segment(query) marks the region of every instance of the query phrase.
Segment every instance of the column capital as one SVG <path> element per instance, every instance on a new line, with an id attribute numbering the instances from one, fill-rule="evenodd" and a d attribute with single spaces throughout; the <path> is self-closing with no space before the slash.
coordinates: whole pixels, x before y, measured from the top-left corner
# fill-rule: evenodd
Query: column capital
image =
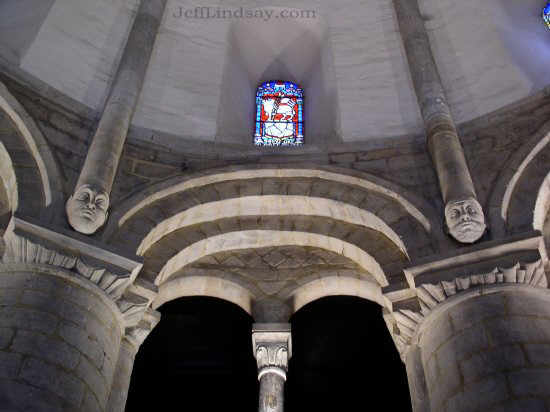
<path id="1" fill-rule="evenodd" d="M 252 330 L 252 342 L 254 355 L 257 361 L 258 369 L 258 380 L 266 374 L 271 373 L 277 374 L 286 380 L 286 373 L 288 369 L 288 361 L 291 357 L 292 353 L 291 328 L 290 323 L 254 323 Z"/>
<path id="2" fill-rule="evenodd" d="M 75 233 L 66 231 L 60 228 L 47 226 L 29 217 L 23 217 L 16 214 L 12 218 L 4 235 L 6 245 L 2 263 L 10 265 L 23 265 L 31 267 L 52 266 L 60 268 L 78 277 L 84 278 L 98 287 L 117 305 L 124 319 L 124 327 L 129 328 L 137 325 L 143 317 L 145 312 L 156 295 L 157 291 L 156 286 L 136 278 L 143 265 L 142 258 L 128 255 Z"/>
<path id="3" fill-rule="evenodd" d="M 544 289 L 549 288 L 545 267 L 548 261 L 543 238 L 539 235 L 528 235 L 502 241 L 491 242 L 487 245 L 479 245 L 463 252 L 437 258 L 403 269 L 411 289 L 390 292 L 385 295 L 392 303 L 392 311 L 384 310 L 384 318 L 403 360 L 411 345 L 419 335 L 419 330 L 431 313 L 439 310 L 455 295 L 465 296 L 469 293 L 473 297 L 483 294 L 489 288 L 506 288 L 517 286 Z"/>

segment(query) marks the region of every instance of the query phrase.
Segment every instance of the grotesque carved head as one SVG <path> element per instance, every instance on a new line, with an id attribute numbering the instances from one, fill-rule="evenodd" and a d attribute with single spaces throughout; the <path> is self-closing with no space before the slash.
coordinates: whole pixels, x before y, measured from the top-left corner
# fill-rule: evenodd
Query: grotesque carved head
<path id="1" fill-rule="evenodd" d="M 70 225 L 77 231 L 84 234 L 91 234 L 96 232 L 105 222 L 108 216 L 109 196 L 106 191 L 87 184 L 78 187 L 76 191 L 68 200 L 66 204 L 66 212 Z"/>
<path id="2" fill-rule="evenodd" d="M 445 217 L 447 226 L 450 234 L 458 241 L 464 243 L 472 243 L 478 240 L 483 234 L 486 228 L 484 214 L 481 206 L 476 199 L 470 198 L 469 199 L 453 201 L 448 203 L 445 208 Z"/>

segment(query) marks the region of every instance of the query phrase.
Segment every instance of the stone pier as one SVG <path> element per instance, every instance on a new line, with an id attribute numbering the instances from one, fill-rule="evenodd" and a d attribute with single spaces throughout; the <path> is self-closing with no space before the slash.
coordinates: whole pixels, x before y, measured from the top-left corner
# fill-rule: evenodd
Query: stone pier
<path id="1" fill-rule="evenodd" d="M 124 335 L 141 323 L 148 299 L 126 291 L 133 276 L 141 267 L 141 263 L 109 250 L 104 250 L 43 226 L 32 220 L 13 216 L 5 235 L 6 249 L 0 272 L 0 405 L 7 410 L 60 411 L 106 411 L 108 399 L 120 359 L 119 354 Z"/>
<path id="2" fill-rule="evenodd" d="M 544 267 L 544 250 L 539 236 L 461 255 L 457 258 L 444 259 L 408 269 L 408 280 L 416 286 L 417 298 L 395 302 L 393 315 L 395 320 L 394 338 L 406 364 L 414 412 L 529 411 L 547 411 L 550 388 L 550 293 Z"/>

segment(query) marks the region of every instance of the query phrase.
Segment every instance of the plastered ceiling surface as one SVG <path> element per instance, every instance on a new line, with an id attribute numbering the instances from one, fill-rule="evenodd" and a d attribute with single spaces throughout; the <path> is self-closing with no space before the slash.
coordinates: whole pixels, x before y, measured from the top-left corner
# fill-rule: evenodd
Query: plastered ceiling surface
<path id="1" fill-rule="evenodd" d="M 169 0 L 133 123 L 137 126 L 195 140 L 247 144 L 252 141 L 255 87 L 262 81 L 278 79 L 295 81 L 304 86 L 306 137 L 329 139 L 333 137 L 345 142 L 361 141 L 420 133 L 422 125 L 391 0 L 343 1 L 283 0 L 277 3 L 262 1 L 215 1 L 204 5 L 185 0 Z M 490 0 L 419 0 L 435 56 L 454 116 L 458 123 L 468 121 L 532 94 L 549 83 L 550 74 L 546 68 L 550 59 L 549 34 L 540 20 L 540 1 Z M 95 110 L 102 109 L 137 8 L 138 0 L 4 0 L 0 5 L 0 54 L 21 70 Z M 299 17 L 283 18 L 284 10 L 307 11 Z M 195 12 L 197 6 L 209 7 L 209 19 L 205 11 Z M 221 17 L 220 10 L 230 10 L 232 16 Z"/>

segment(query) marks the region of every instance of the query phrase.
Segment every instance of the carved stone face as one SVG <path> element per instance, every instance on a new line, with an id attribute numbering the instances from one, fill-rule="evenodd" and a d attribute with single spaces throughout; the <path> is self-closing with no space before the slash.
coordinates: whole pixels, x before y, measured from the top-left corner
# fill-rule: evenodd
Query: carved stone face
<path id="1" fill-rule="evenodd" d="M 108 194 L 103 190 L 99 190 L 89 185 L 82 185 L 76 191 L 68 200 L 66 206 L 66 212 L 70 225 L 77 231 L 84 234 L 91 234 L 96 232 L 105 222 L 108 216 L 109 198 Z"/>
<path id="2" fill-rule="evenodd" d="M 474 199 L 467 199 L 448 203 L 445 208 L 445 217 L 449 232 L 457 241 L 464 243 L 472 243 L 478 240 L 483 234 L 486 228 L 485 219 L 481 205 Z"/>

